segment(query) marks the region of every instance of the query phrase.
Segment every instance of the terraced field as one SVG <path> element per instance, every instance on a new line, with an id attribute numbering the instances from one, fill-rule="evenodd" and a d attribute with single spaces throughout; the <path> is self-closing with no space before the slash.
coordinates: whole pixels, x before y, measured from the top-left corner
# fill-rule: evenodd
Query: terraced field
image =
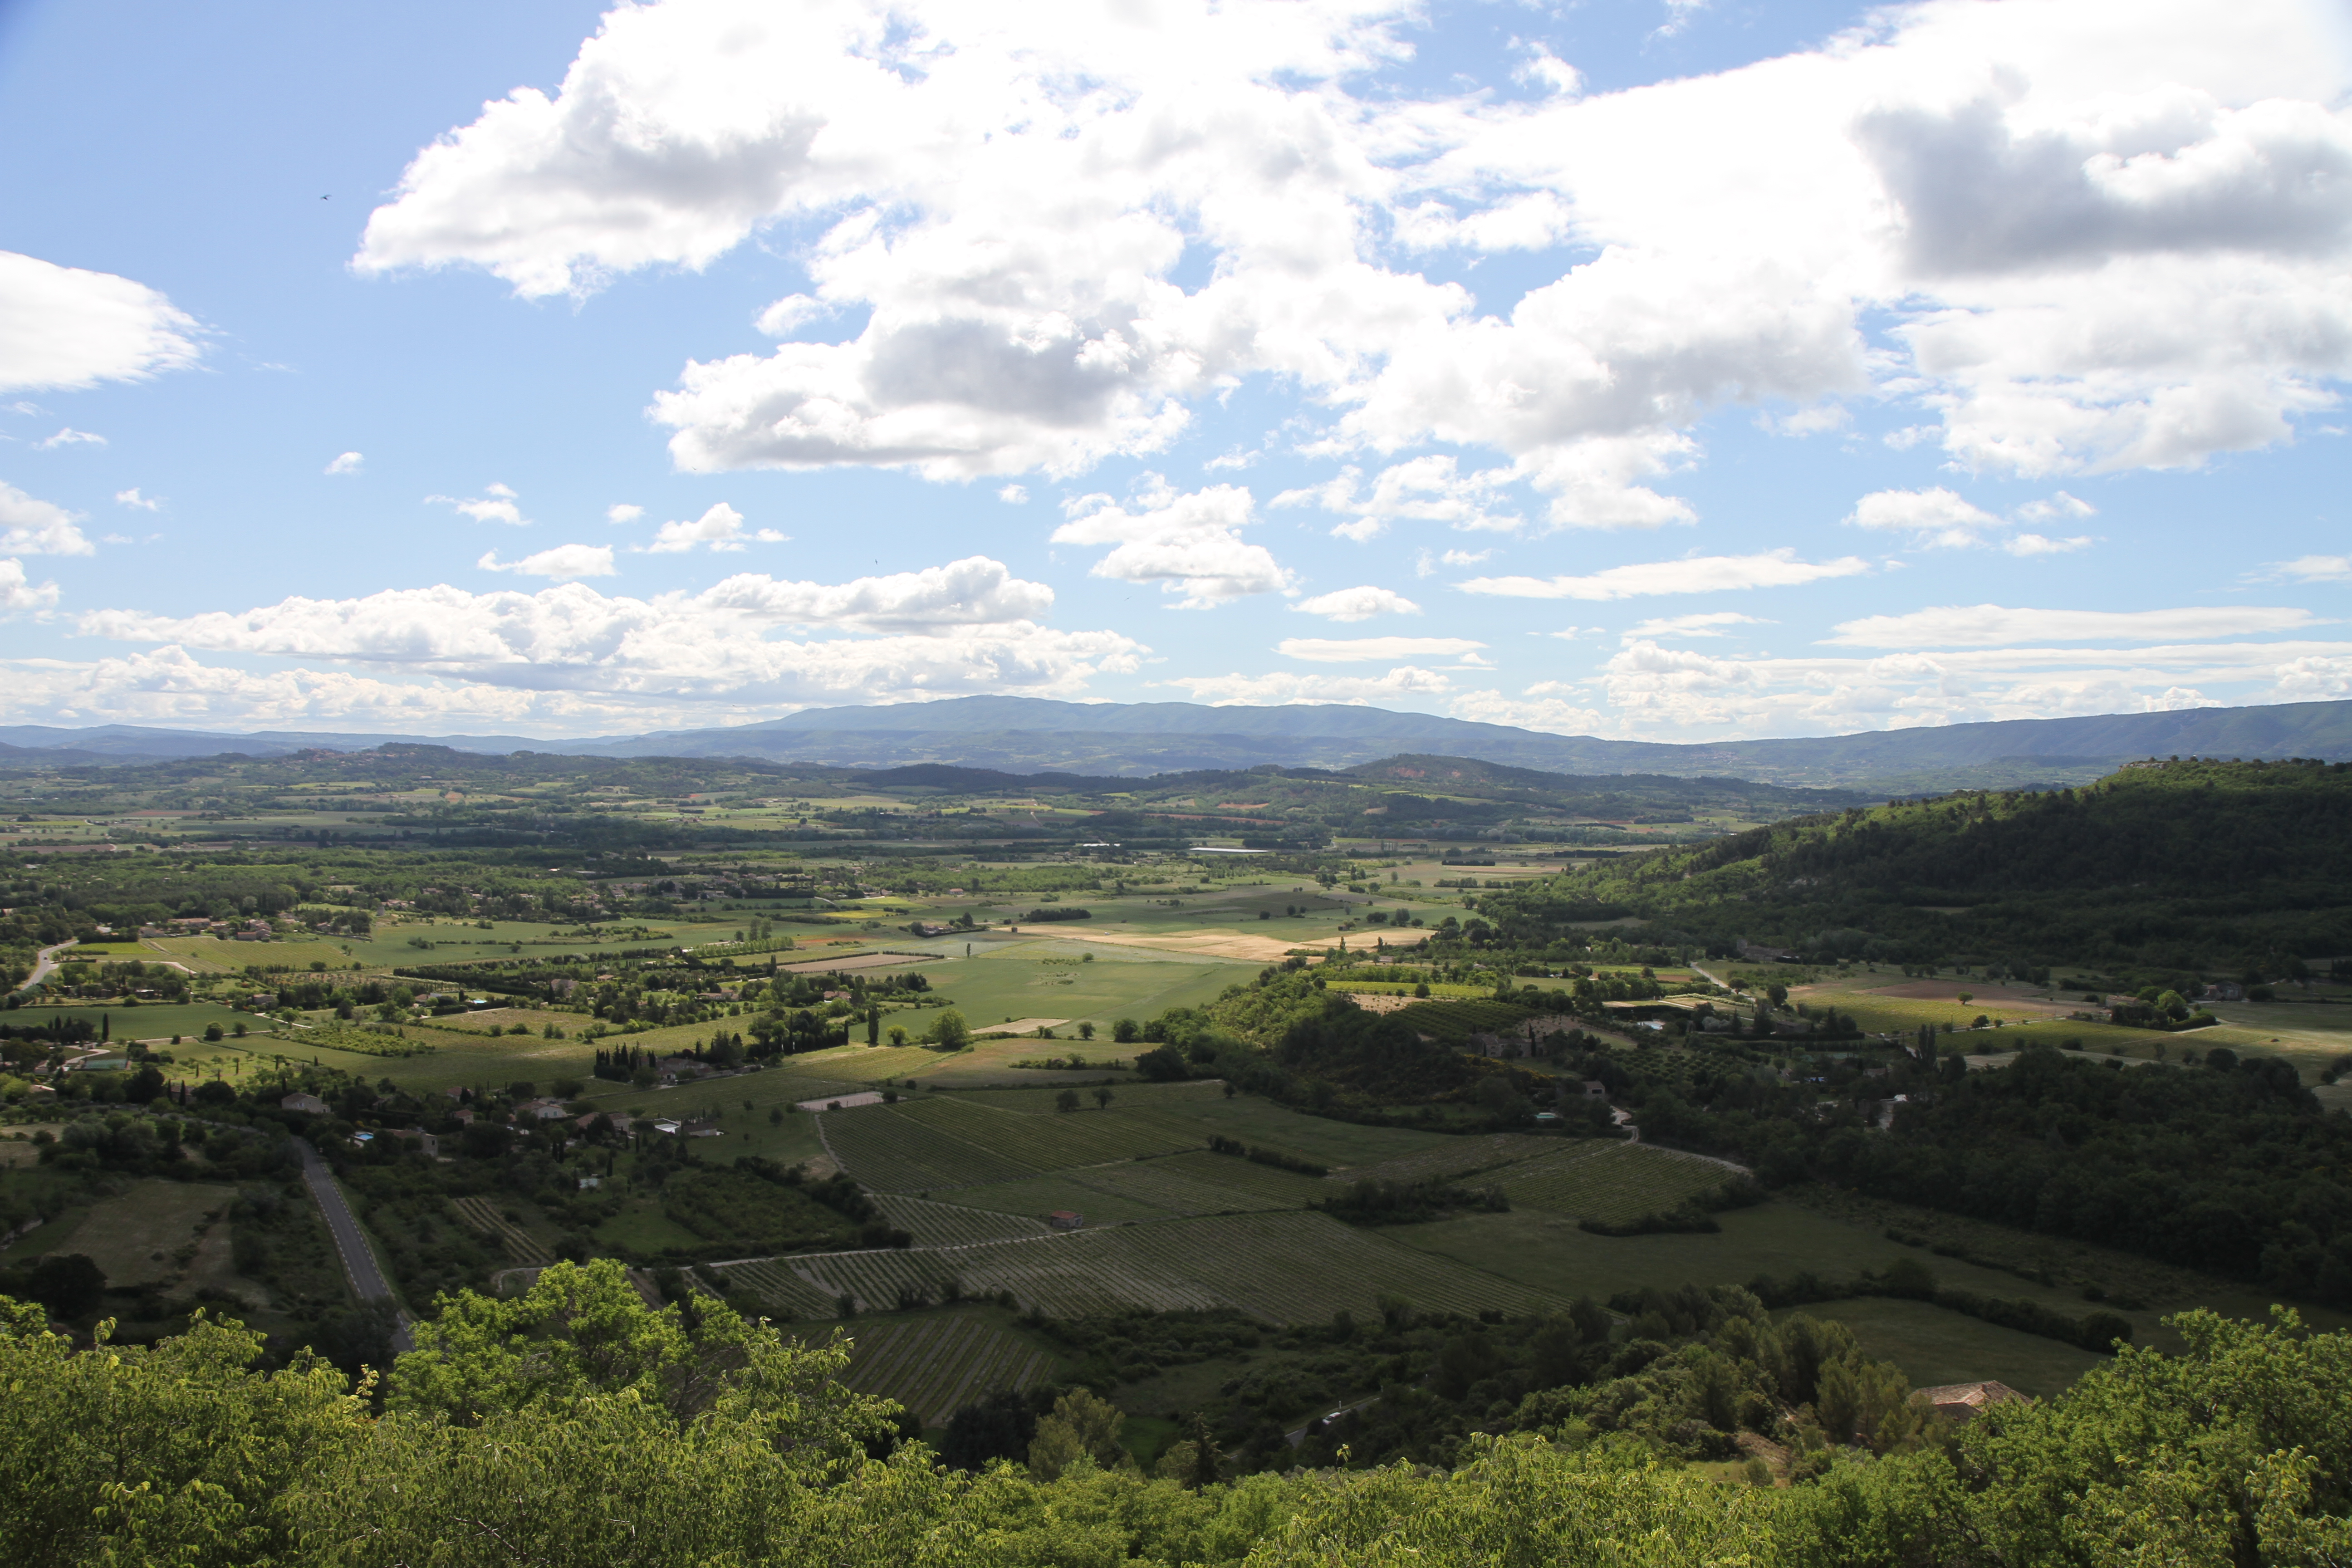
<path id="1" fill-rule="evenodd" d="M 1587 1140 L 1490 1174 L 1514 1206 L 1559 1212 L 1578 1217 L 1622 1222 L 1671 1208 L 1685 1199 L 1720 1186 L 1736 1173 L 1720 1164 L 1654 1146 Z"/>
<path id="2" fill-rule="evenodd" d="M 1350 1181 L 1368 1178 L 1404 1183 L 1449 1177 L 1517 1163 L 1560 1151 L 1561 1139 L 1519 1133 L 1493 1133 L 1450 1139 L 1445 1144 L 1374 1163 L 1335 1172 L 1333 1180 Z"/>
<path id="3" fill-rule="evenodd" d="M 1072 1178 L 1087 1187 L 1148 1205 L 1172 1215 L 1190 1215 L 1300 1207 L 1304 1200 L 1276 1197 L 1242 1187 L 1213 1183 L 1180 1170 L 1171 1169 L 1166 1160 L 1111 1163 L 1067 1173 Z"/>
<path id="4" fill-rule="evenodd" d="M 890 1310 L 919 1296 L 924 1302 L 940 1302 L 951 1280 L 967 1294 L 992 1296 L 1009 1290 L 1020 1307 L 1056 1317 L 1075 1317 L 1140 1308 L 1153 1310 L 1208 1310 L 1223 1304 L 1220 1298 L 1181 1276 L 1132 1261 L 1106 1244 L 1127 1227 L 956 1247 L 795 1256 L 790 1265 L 824 1290 L 854 1295 L 861 1310 Z"/>
<path id="5" fill-rule="evenodd" d="M 1402 1297 L 1420 1310 L 1437 1310 L 1469 1314 L 1491 1307 L 1516 1314 L 1558 1310 L 1566 1304 L 1548 1294 L 1407 1247 L 1321 1215 L 1302 1210 L 1122 1227 L 1103 1236 L 1135 1266 L 1175 1274 L 1215 1293 L 1223 1302 L 1273 1321 L 1293 1323 L 1326 1322 L 1341 1309 L 1362 1320 L 1377 1317 L 1381 1295 Z"/>
<path id="6" fill-rule="evenodd" d="M 1041 1221 L 1018 1215 L 899 1195 L 884 1195 L 876 1200 L 891 1225 L 912 1235 L 918 1247 L 958 1246 L 987 1241 L 1006 1240 L 1049 1234 L 1048 1227 Z"/>
<path id="7" fill-rule="evenodd" d="M 968 1310 L 870 1327 L 856 1332 L 853 1360 L 845 1382 L 860 1392 L 893 1399 L 913 1413 L 927 1427 L 941 1427 L 956 1409 L 1002 1389 L 1025 1389 L 1044 1378 L 1049 1367 L 1048 1357 L 1013 1335 L 992 1326 Z"/>
<path id="8" fill-rule="evenodd" d="M 1038 1219 L 1057 1210 L 1069 1209 L 1083 1213 L 1091 1226 L 1175 1217 L 1170 1212 L 1146 1201 L 1107 1192 L 1104 1188 L 1087 1184 L 1081 1179 L 1091 1173 L 1083 1169 L 1027 1177 L 1020 1181 L 958 1189 L 940 1194 L 943 1200 L 970 1208 Z"/>
<path id="9" fill-rule="evenodd" d="M 950 1280 L 968 1295 L 1010 1291 L 1020 1307 L 1058 1318 L 1139 1308 L 1174 1310 L 1234 1307 L 1275 1322 L 1323 1322 L 1342 1308 L 1361 1317 L 1377 1313 L 1381 1296 L 1401 1296 L 1419 1309 L 1471 1313 L 1489 1307 L 1518 1313 L 1556 1310 L 1563 1304 L 1549 1295 L 1394 1243 L 1318 1214 L 1301 1211 L 1174 1220 L 960 1247 L 796 1256 L 788 1264 L 823 1292 L 854 1295 L 863 1310 L 942 1300 Z"/>
<path id="10" fill-rule="evenodd" d="M 731 1290 L 740 1288 L 759 1299 L 778 1317 L 800 1321 L 822 1321 L 837 1316 L 836 1300 L 773 1260 L 765 1259 L 717 1265 L 715 1268 Z"/>

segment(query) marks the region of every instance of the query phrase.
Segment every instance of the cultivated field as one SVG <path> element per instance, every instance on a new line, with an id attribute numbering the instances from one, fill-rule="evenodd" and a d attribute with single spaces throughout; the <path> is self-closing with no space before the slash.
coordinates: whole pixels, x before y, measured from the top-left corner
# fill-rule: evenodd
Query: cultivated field
<path id="1" fill-rule="evenodd" d="M 236 1199 L 233 1187 L 148 1180 L 133 1183 L 123 1194 L 102 1200 L 85 1212 L 69 1234 L 48 1241 L 43 1251 L 86 1254 L 104 1272 L 110 1286 L 124 1286 L 171 1279 L 193 1258 L 198 1242 Z"/>
<path id="2" fill-rule="evenodd" d="M 1939 1045 L 1955 1042 L 1972 1051 L 1992 1043 L 2014 1051 L 2032 1043 L 2056 1046 L 2072 1037 L 2094 1051 L 2121 1045 L 2128 1054 L 2147 1054 L 2161 1042 L 2177 1051 L 2193 1038 L 2126 1028 L 2101 1021 L 2071 1021 L 2064 1015 L 2074 1010 L 2104 1012 L 2100 1005 L 2063 999 L 2052 1002 L 2034 996 L 1990 989 L 1972 992 L 1973 1000 L 1964 1005 L 1956 1000 L 1957 990 L 1971 989 L 1963 983 L 1917 982 L 1886 989 L 1849 988 L 1843 983 L 1796 988 L 1790 994 L 1818 1009 L 1826 1005 L 1852 1017 L 1866 1032 L 1909 1033 L 1923 1025 L 1955 1027 L 1951 1036 L 1938 1035 Z M 1970 1031 L 1968 1026 L 1979 1015 L 2000 1021 L 2005 1026 L 1996 1031 Z"/>
<path id="3" fill-rule="evenodd" d="M 1167 1159 L 1097 1165 L 1065 1173 L 1085 1188 L 1146 1205 L 1168 1214 L 1187 1216 L 1302 1207 L 1303 1201 L 1205 1180 L 1184 1170 L 1172 1168 Z M 1248 1163 L 1214 1155 L 1223 1163 Z M 1313 1178 L 1293 1178 L 1311 1183 Z"/>
<path id="4" fill-rule="evenodd" d="M 870 1106 L 849 1110 L 815 1113 L 825 1146 L 841 1166 L 866 1186 L 878 1192 L 925 1191 L 1019 1179 L 1038 1168 L 947 1137 L 890 1106 Z"/>
<path id="5" fill-rule="evenodd" d="M 1327 1322 L 1335 1311 L 1347 1309 L 1360 1320 L 1377 1316 L 1381 1295 L 1402 1297 L 1417 1309 L 1471 1313 L 1491 1307 L 1517 1314 L 1554 1310 L 1563 1303 L 1497 1277 L 1454 1267 L 1432 1267 L 1435 1260 L 1374 1232 L 1351 1226 L 1320 1215 L 1298 1211 L 1122 1227 L 1108 1234 L 1129 1258 L 1201 1282 L 1229 1304 L 1276 1322 Z"/>
<path id="6" fill-rule="evenodd" d="M 2109 1358 L 2062 1342 L 2006 1328 L 1919 1301 L 1871 1298 L 1810 1305 L 1797 1310 L 1819 1319 L 1842 1322 L 1851 1328 L 1867 1354 L 1896 1363 L 1916 1387 L 1994 1378 L 2037 1398 L 2061 1394 L 2084 1373 Z"/>
<path id="7" fill-rule="evenodd" d="M 1030 1177 L 1018 1181 L 955 1189 L 941 1194 L 944 1201 L 979 1210 L 1038 1218 L 1062 1209 L 1079 1212 L 1091 1226 L 1175 1217 L 1171 1211 L 1138 1198 L 1114 1194 L 1083 1180 L 1091 1172 L 1083 1169 Z"/>
<path id="8" fill-rule="evenodd" d="M 1114 1068 L 1091 1064 L 1109 1060 L 1130 1061 L 1136 1047 L 1111 1045 L 1104 1037 L 1091 1042 L 1076 1040 L 1067 1029 L 1056 1032 L 1064 1037 L 1051 1041 L 1033 1039 L 986 1039 L 955 1054 L 935 1057 L 933 1064 L 918 1074 L 926 1086 L 944 1089 L 1007 1088 L 1013 1089 L 1077 1083 L 1089 1085 L 1109 1078 L 1125 1099 L 1135 1081 L 1126 1065 Z M 1084 1068 L 1055 1069 L 1013 1067 L 1013 1063 L 1054 1058 L 1066 1058 L 1075 1052 L 1090 1063 Z"/>
<path id="9" fill-rule="evenodd" d="M 1373 1179 L 1403 1183 L 1451 1178 L 1562 1152 L 1563 1142 L 1560 1138 L 1517 1133 L 1492 1133 L 1484 1135 L 1450 1137 L 1438 1145 L 1371 1164 L 1351 1168 L 1339 1180 Z"/>
<path id="10" fill-rule="evenodd" d="M 1670 1209 L 1685 1199 L 1717 1187 L 1737 1174 L 1720 1163 L 1652 1146 L 1598 1140 L 1574 1142 L 1563 1150 L 1482 1175 L 1480 1183 L 1499 1185 L 1513 1205 L 1549 1211 L 1577 1217 L 1622 1223 Z"/>
<path id="11" fill-rule="evenodd" d="M 1518 1313 L 1553 1310 L 1558 1300 L 1482 1271 L 1464 1268 L 1320 1215 L 1302 1212 L 1245 1215 L 1120 1226 L 1036 1238 L 955 1247 L 802 1256 L 778 1260 L 823 1291 L 854 1295 L 862 1310 L 912 1306 L 945 1300 L 951 1287 L 966 1294 L 1011 1293 L 1021 1309 L 1063 1318 L 1133 1309 L 1176 1310 L 1233 1307 L 1273 1322 L 1326 1321 L 1337 1310 L 1375 1315 L 1381 1296 L 1401 1296 L 1418 1308 L 1469 1313 L 1490 1307 Z"/>
<path id="12" fill-rule="evenodd" d="M 236 971 L 257 965 L 268 970 L 308 971 L 313 963 L 324 963 L 330 970 L 348 970 L 361 966 L 355 952 L 335 942 L 324 941 L 236 942 L 211 937 L 147 939 L 140 945 L 152 951 L 144 956 L 163 956 L 179 960 L 213 972 Z M 408 958 L 394 962 L 410 962 L 419 955 L 411 952 Z"/>
<path id="13" fill-rule="evenodd" d="M 856 1390 L 898 1401 L 929 1427 L 940 1427 L 956 1410 L 1001 1389 L 1024 1389 L 1044 1379 L 1051 1364 L 1046 1355 L 1011 1332 L 990 1324 L 979 1310 L 965 1310 L 860 1328 L 856 1331 L 853 1359 L 845 1382 Z"/>
<path id="14" fill-rule="evenodd" d="M 972 957 L 921 965 L 934 990 L 950 1000 L 975 1030 L 1002 1026 L 1005 1022 L 1041 1017 L 1095 1022 L 1105 1036 L 1117 1017 L 1150 1018 L 1171 1007 L 1200 1005 L 1255 975 L 1257 965 L 1223 962 L 1223 955 L 1171 952 L 1129 957 L 1119 948 L 1046 939 L 978 948 Z"/>
<path id="15" fill-rule="evenodd" d="M 1038 1113 L 1006 1110 L 960 1097 L 928 1097 L 898 1104 L 818 1113 L 826 1145 L 844 1168 L 866 1186 L 884 1192 L 928 1191 L 1014 1181 L 1038 1173 L 1175 1151 L 1204 1141 L 1202 1135 L 1160 1111 L 1120 1109 Z"/>
<path id="16" fill-rule="evenodd" d="M 908 1232 L 919 1247 L 963 1246 L 980 1242 L 1014 1239 L 1048 1234 L 1048 1228 L 1042 1221 L 901 1195 L 883 1195 L 875 1200 L 892 1226 Z"/>
<path id="17" fill-rule="evenodd" d="M 963 1294 L 993 1296 L 1009 1291 L 1020 1308 L 1055 1317 L 1076 1317 L 1129 1310 L 1207 1310 L 1225 1303 L 1182 1275 L 1140 1263 L 1110 1245 L 1120 1230 L 1084 1232 L 949 1248 L 801 1255 L 783 1260 L 805 1279 L 835 1295 L 851 1294 L 861 1311 L 899 1309 L 939 1303 L 954 1289 Z"/>
<path id="18" fill-rule="evenodd" d="M 249 1029 L 256 1026 L 255 1016 L 208 1003 L 187 1005 L 144 1005 L 134 1007 L 101 1005 L 24 1007 L 9 1013 L 6 1022 L 18 1031 L 58 1020 L 89 1022 L 94 1034 L 103 1026 L 116 1043 L 137 1039 L 163 1044 L 173 1035 L 198 1037 L 208 1025 L 218 1024 L 225 1031 L 243 1021 Z"/>
<path id="19" fill-rule="evenodd" d="M 519 1266 L 542 1266 L 553 1263 L 553 1255 L 535 1237 L 516 1222 L 509 1219 L 492 1199 L 478 1195 L 454 1199 L 450 1205 L 466 1226 L 499 1242 L 511 1262 Z"/>
<path id="20" fill-rule="evenodd" d="M 835 1298 L 775 1262 L 763 1259 L 716 1265 L 714 1269 L 731 1290 L 740 1289 L 762 1301 L 772 1314 L 782 1320 L 823 1321 L 838 1315 Z"/>
<path id="21" fill-rule="evenodd" d="M 1180 1174 L 1213 1186 L 1251 1195 L 1265 1202 L 1248 1206 L 1303 1207 L 1310 1201 L 1328 1199 L 1334 1190 L 1325 1180 L 1226 1154 L 1202 1152 L 1179 1154 L 1151 1163 L 1155 1168 Z"/>

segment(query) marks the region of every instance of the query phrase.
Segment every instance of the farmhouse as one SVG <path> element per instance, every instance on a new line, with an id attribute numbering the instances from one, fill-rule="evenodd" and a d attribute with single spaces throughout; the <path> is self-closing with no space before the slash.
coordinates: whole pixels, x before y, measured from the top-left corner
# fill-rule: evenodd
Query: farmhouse
<path id="1" fill-rule="evenodd" d="M 306 1114 L 318 1115 L 327 1113 L 329 1107 L 321 1099 L 310 1093 L 298 1091 L 283 1096 L 280 1100 L 281 1109 Z"/>
<path id="2" fill-rule="evenodd" d="M 1057 1210 L 1050 1213 L 1046 1217 L 1048 1225 L 1056 1230 L 1076 1230 L 1081 1228 L 1085 1223 L 1083 1214 L 1076 1211 Z"/>
<path id="3" fill-rule="evenodd" d="M 1917 1391 L 1915 1396 L 1924 1400 L 1938 1414 L 1957 1421 L 1968 1421 L 1986 1406 L 2024 1398 L 2019 1392 L 1996 1380 L 1927 1387 Z"/>
<path id="4" fill-rule="evenodd" d="M 526 1121 L 549 1121 L 564 1118 L 568 1114 L 562 1102 L 542 1098 L 527 1101 L 516 1108 L 518 1118 Z"/>

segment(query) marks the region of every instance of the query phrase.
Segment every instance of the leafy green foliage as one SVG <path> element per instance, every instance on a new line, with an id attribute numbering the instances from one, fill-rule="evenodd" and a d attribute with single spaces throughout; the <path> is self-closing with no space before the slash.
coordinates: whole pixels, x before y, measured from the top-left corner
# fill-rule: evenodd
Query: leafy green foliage
<path id="1" fill-rule="evenodd" d="M 1306 1380 L 1402 1356 L 1407 1363 L 1376 1404 L 1289 1447 L 1279 1433 L 1247 1447 L 1281 1468 L 1218 1480 L 1221 1415 L 1193 1424 L 1184 1479 L 1146 1479 L 1115 1446 L 1121 1413 L 1100 1396 L 1066 1392 L 1027 1438 L 1027 1466 L 1000 1462 L 1032 1412 L 1003 1402 L 970 1470 L 943 1468 L 880 1405 L 840 1388 L 841 1348 L 803 1348 L 709 1302 L 646 1310 L 615 1267 L 557 1268 L 514 1302 L 452 1298 L 395 1366 L 380 1416 L 331 1364 L 310 1358 L 263 1372 L 259 1336 L 210 1321 L 156 1345 L 78 1349 L 31 1310 L 0 1299 L 0 1530 L 12 1560 L 38 1565 L 158 1562 L 207 1568 L 308 1564 L 774 1564 L 778 1568 L 1007 1568 L 1043 1563 L 1293 1566 L 1409 1562 L 1433 1568 L 1510 1563 L 1819 1568 L 1852 1563 L 2116 1568 L 2148 1563 L 2326 1565 L 2352 1552 L 2352 1338 L 2191 1313 L 2179 1319 L 2185 1355 L 2127 1349 L 2060 1399 L 1992 1405 L 1955 1435 L 1938 1433 L 1885 1369 L 1858 1358 L 1838 1326 L 1770 1319 L 1739 1292 L 1682 1291 L 1643 1300 L 1623 1331 L 1591 1306 L 1535 1325 L 1396 1321 L 1266 1368 L 1313 1404 Z M 1723 1486 L 1674 1461 L 1791 1404 L 1787 1488 Z M 1434 1468 L 1370 1464 L 1390 1451 L 1423 1455 Z"/>

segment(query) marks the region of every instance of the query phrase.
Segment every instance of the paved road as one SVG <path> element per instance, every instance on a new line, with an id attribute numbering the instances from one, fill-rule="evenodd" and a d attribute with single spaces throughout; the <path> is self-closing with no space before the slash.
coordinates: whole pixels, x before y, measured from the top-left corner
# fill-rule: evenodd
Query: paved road
<path id="1" fill-rule="evenodd" d="M 55 955 L 76 945 L 79 939 L 70 939 L 67 942 L 39 950 L 36 965 L 28 978 L 17 989 L 28 990 L 38 984 L 59 966 Z"/>
<path id="2" fill-rule="evenodd" d="M 310 1143 L 297 1140 L 303 1159 L 305 1182 L 326 1220 L 354 1293 L 363 1300 L 391 1299 L 394 1294 L 326 1162 Z M 404 1352 L 415 1347 L 409 1331 L 411 1317 L 402 1310 L 393 1341 L 395 1352 Z"/>

